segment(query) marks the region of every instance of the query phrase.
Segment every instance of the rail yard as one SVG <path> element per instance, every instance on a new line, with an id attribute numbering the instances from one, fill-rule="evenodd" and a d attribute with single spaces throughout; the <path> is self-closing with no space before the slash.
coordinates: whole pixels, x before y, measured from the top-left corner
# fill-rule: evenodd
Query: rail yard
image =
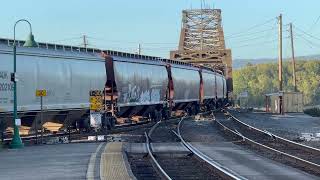
<path id="1" fill-rule="evenodd" d="M 32 164 L 37 164 L 33 168 L 37 169 L 41 166 L 48 166 L 47 170 L 43 169 L 38 178 L 42 179 L 46 175 L 57 173 L 56 177 L 78 179 L 155 179 L 284 179 L 318 179 L 319 171 L 318 149 L 313 148 L 290 141 L 248 125 L 233 116 L 225 110 L 221 110 L 193 116 L 184 116 L 154 123 L 148 123 L 138 128 L 132 127 L 119 130 L 110 134 L 107 142 L 87 142 L 50 145 L 39 146 L 29 146 L 24 148 L 27 150 L 5 151 L 0 152 L 7 155 L 0 158 L 6 164 L 18 164 L 21 171 L 14 179 L 32 178 L 35 174 L 29 173 L 34 171 L 29 164 L 23 163 L 23 158 L 13 159 L 8 157 L 18 153 L 20 157 L 29 156 L 30 160 L 36 158 Z M 1 166 L 0 170 L 5 170 L 1 177 L 5 178 L 11 176 L 15 171 L 8 166 Z M 65 154 L 75 148 L 79 149 L 71 156 Z M 58 167 L 64 164 L 65 172 Z M 42 161 L 46 156 L 49 161 Z M 36 151 L 39 153 L 30 154 Z M 27 167 L 31 170 L 26 171 Z M 52 154 L 47 156 L 46 153 Z"/>

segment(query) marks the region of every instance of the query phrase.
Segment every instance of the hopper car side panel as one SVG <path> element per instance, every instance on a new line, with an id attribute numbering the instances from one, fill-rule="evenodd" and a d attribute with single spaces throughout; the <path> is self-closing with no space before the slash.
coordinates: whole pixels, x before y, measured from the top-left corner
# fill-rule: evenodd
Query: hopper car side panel
<path id="1" fill-rule="evenodd" d="M 167 76 L 167 71 L 165 66 L 145 64 L 127 62 L 115 61 L 114 60 L 115 79 L 118 91 L 119 97 L 117 102 L 119 107 L 126 106 L 142 105 L 155 104 L 163 104 L 166 100 L 166 94 L 168 81 Z"/>
<path id="2" fill-rule="evenodd" d="M 174 90 L 174 94 L 173 99 L 174 105 L 172 109 L 174 111 L 181 110 L 186 111 L 190 114 L 196 114 L 200 109 L 200 91 L 201 93 L 200 85 L 201 81 L 200 80 L 200 76 L 199 69 L 197 68 L 191 68 L 180 66 L 172 66 L 171 70 L 173 82 Z"/>
<path id="3" fill-rule="evenodd" d="M 224 99 L 228 98 L 227 97 L 228 92 L 227 91 L 227 83 L 225 78 L 223 78 L 224 92 L 223 97 L 224 95 Z"/>
<path id="4" fill-rule="evenodd" d="M 41 53 L 33 53 L 34 49 L 28 50 L 21 52 L 18 51 L 17 60 L 17 73 L 18 79 L 17 88 L 18 106 L 19 116 L 22 122 L 22 125 L 30 127 L 30 132 L 34 132 L 35 123 L 34 119 L 40 120 L 40 98 L 35 95 L 37 89 L 47 89 L 47 96 L 43 98 L 44 112 L 44 122 L 54 122 L 64 124 L 67 118 L 70 125 L 76 120 L 80 123 L 83 119 L 82 115 L 86 113 L 89 107 L 89 91 L 98 89 L 103 90 L 106 79 L 106 72 L 104 66 L 104 60 L 97 56 L 93 57 L 84 55 L 71 56 L 63 56 L 57 52 L 45 51 Z M 9 126 L 11 125 L 13 102 L 13 86 L 9 89 L 0 89 L 0 115 L 1 118 L 7 121 Z M 4 78 L 0 78 L 0 84 L 13 84 L 10 79 L 10 73 L 13 67 L 13 59 L 12 52 L 8 51 L 0 51 L 0 71 Z"/>
<path id="5" fill-rule="evenodd" d="M 205 107 L 208 109 L 212 109 L 215 107 L 216 103 L 216 85 L 215 78 L 216 74 L 214 72 L 210 72 L 210 71 L 205 70 L 201 72 L 203 73 L 202 74 L 204 86 L 204 96 L 203 107 Z"/>
<path id="6" fill-rule="evenodd" d="M 103 62 L 95 61 L 90 62 L 77 60 L 69 60 L 39 57 L 23 56 L 25 57 L 17 57 L 20 59 L 17 61 L 18 67 L 18 76 L 20 77 L 20 81 L 18 84 L 18 100 L 21 110 L 39 110 L 39 98 L 35 97 L 35 93 L 36 89 L 46 89 L 48 93 L 47 97 L 44 98 L 44 105 L 49 109 L 62 109 L 85 108 L 89 108 L 89 94 L 90 90 L 103 89 L 106 78 Z M 92 71 L 88 71 L 88 69 L 93 69 Z"/>
<path id="7" fill-rule="evenodd" d="M 192 102 L 194 101 L 199 102 L 199 100 L 200 78 L 198 70 L 188 69 L 178 68 L 173 66 L 171 69 L 173 79 L 174 89 L 174 101 L 175 103 L 184 102 Z"/>
<path id="8" fill-rule="evenodd" d="M 156 111 L 161 110 L 167 101 L 166 97 L 168 92 L 168 78 L 167 69 L 165 63 L 159 62 L 150 61 L 148 62 L 137 59 L 133 59 L 114 57 L 108 60 L 113 61 L 113 66 L 106 68 L 113 68 L 114 72 L 114 80 L 116 88 L 116 93 L 113 101 L 116 102 L 118 108 L 116 114 L 117 117 L 123 117 L 125 118 L 135 116 L 147 117 L 151 116 L 154 117 Z"/>
<path id="9" fill-rule="evenodd" d="M 224 78 L 222 75 L 217 75 L 216 78 L 217 94 L 217 98 L 218 100 L 222 100 L 224 98 L 224 94 L 223 89 L 224 91 L 224 86 L 223 82 Z"/>
<path id="10" fill-rule="evenodd" d="M 0 112 L 5 112 L 12 111 L 13 105 L 13 83 L 11 83 L 11 79 L 10 74 L 12 71 L 11 69 L 13 68 L 13 57 L 9 55 L 5 54 L 0 54 Z"/>
<path id="11" fill-rule="evenodd" d="M 40 110 L 40 103 L 39 98 L 34 95 L 37 89 L 47 89 L 47 95 L 43 100 L 45 109 L 49 110 L 58 109 L 89 108 L 89 91 L 96 89 L 103 89 L 106 77 L 103 61 L 89 61 L 65 58 L 58 58 L 47 56 L 25 55 L 17 55 L 17 75 L 19 80 L 17 84 L 18 100 L 18 111 L 33 111 Z M 12 72 L 13 62 L 13 56 L 10 54 L 0 54 L 0 72 L 7 74 L 5 79 L 0 80 L 0 84 L 13 84 L 10 80 L 10 72 Z M 6 111 L 12 111 L 13 103 L 13 88 L 9 89 L 0 89 L 0 96 L 2 100 L 0 102 L 0 108 Z M 93 69 L 93 71 L 88 71 L 89 69 Z"/>
<path id="12" fill-rule="evenodd" d="M 204 83 L 204 99 L 214 99 L 215 97 L 215 74 L 213 73 L 206 72 L 202 72 L 203 79 Z"/>

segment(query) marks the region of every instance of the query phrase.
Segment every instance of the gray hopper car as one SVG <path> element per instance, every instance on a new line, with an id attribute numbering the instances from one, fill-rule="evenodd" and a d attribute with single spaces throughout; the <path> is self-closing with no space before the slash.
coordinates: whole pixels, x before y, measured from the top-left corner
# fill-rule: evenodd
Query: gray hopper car
<path id="1" fill-rule="evenodd" d="M 77 51 L 65 47 L 61 49 L 50 49 L 47 44 L 46 48 L 17 48 L 17 75 L 19 80 L 17 88 L 19 117 L 23 126 L 29 127 L 29 134 L 35 132 L 35 122 L 40 123 L 40 98 L 35 96 L 36 89 L 47 89 L 47 95 L 43 100 L 45 112 L 42 123 L 51 122 L 62 125 L 62 128 L 69 125 L 87 128 L 89 111 L 89 91 L 94 90 L 100 90 L 104 92 L 105 106 L 104 126 L 112 127 L 118 118 L 131 118 L 135 116 L 152 119 L 156 119 L 160 113 L 162 117 L 169 117 L 175 111 L 183 111 L 194 114 L 203 109 L 213 109 L 222 106 L 227 98 L 226 83 L 224 76 L 214 71 L 171 60 L 111 51 Z M 0 43 L 0 121 L 5 122 L 6 126 L 12 126 L 13 94 L 13 84 L 10 78 L 13 67 L 12 47 Z"/>

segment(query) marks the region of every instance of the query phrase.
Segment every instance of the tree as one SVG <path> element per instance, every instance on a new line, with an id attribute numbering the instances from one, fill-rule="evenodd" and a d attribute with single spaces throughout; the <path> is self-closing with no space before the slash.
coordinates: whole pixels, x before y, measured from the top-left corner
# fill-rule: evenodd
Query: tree
<path id="1" fill-rule="evenodd" d="M 268 64 L 262 64 L 246 66 L 233 72 L 234 88 L 234 93 L 237 97 L 242 91 L 248 91 L 250 96 L 249 99 L 250 105 L 255 106 L 264 106 L 264 94 L 270 93 L 277 92 L 279 88 L 278 73 L 278 64 L 274 63 L 270 63 Z M 296 69 L 297 85 L 298 90 L 304 94 L 304 102 L 306 105 L 313 104 L 320 104 L 320 61 L 298 61 L 296 65 Z M 288 91 L 294 91 L 293 81 L 292 74 L 292 66 L 291 62 L 284 62 L 283 65 L 283 90 Z"/>

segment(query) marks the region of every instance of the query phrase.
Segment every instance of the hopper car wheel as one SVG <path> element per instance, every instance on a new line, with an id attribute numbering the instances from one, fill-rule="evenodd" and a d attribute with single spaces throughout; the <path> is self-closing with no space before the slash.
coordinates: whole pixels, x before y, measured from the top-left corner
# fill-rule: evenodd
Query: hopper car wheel
<path id="1" fill-rule="evenodd" d="M 221 108 L 223 104 L 221 100 L 220 99 L 217 103 L 217 109 Z"/>
<path id="2" fill-rule="evenodd" d="M 156 122 L 160 121 L 162 119 L 162 115 L 161 111 L 155 110 L 154 111 L 152 120 Z"/>
<path id="3" fill-rule="evenodd" d="M 161 111 L 160 111 L 159 115 L 160 113 L 160 121 L 161 119 L 168 120 L 170 117 L 169 113 L 170 114 L 168 109 L 166 108 L 165 108 Z"/>
<path id="4" fill-rule="evenodd" d="M 195 106 L 194 110 L 195 108 L 195 115 L 199 113 L 201 110 L 201 109 L 200 105 L 196 104 L 195 104 L 194 108 Z"/>
<path id="5" fill-rule="evenodd" d="M 192 116 L 194 112 L 193 109 L 193 107 L 191 106 L 187 108 L 186 111 L 189 116 Z"/>
<path id="6" fill-rule="evenodd" d="M 215 108 L 218 109 L 219 109 L 219 102 L 217 100 L 215 103 Z"/>
<path id="7" fill-rule="evenodd" d="M 114 117 L 107 117 L 107 121 L 108 125 L 107 124 L 108 129 L 114 129 L 116 122 L 116 118 Z"/>
<path id="8" fill-rule="evenodd" d="M 83 127 L 85 131 L 86 132 L 90 132 L 90 117 L 89 116 L 87 117 L 83 120 Z"/>
<path id="9" fill-rule="evenodd" d="M 5 120 L 4 119 L 0 119 L 0 130 L 1 138 L 1 142 L 4 142 L 5 137 L 5 133 L 7 126 L 7 124 Z"/>
<path id="10" fill-rule="evenodd" d="M 189 107 L 185 110 L 187 114 L 188 115 L 190 116 L 191 114 L 191 108 Z"/>

